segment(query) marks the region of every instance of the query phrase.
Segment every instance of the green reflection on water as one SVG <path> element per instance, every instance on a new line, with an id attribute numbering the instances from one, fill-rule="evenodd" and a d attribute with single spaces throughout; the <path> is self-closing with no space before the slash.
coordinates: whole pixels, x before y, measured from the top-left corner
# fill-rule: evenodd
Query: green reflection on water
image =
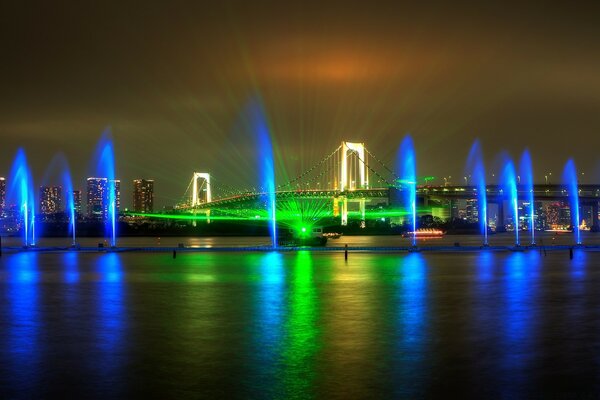
<path id="1" fill-rule="evenodd" d="M 283 393 L 284 398 L 308 397 L 316 376 L 315 367 L 315 356 L 319 349 L 319 342 L 318 337 L 321 331 L 317 328 L 318 312 L 318 299 L 313 278 L 313 262 L 311 254 L 306 251 L 299 251 L 296 256 L 293 268 L 292 281 L 289 286 L 287 318 L 285 322 L 281 356 L 283 367 L 282 375 Z"/>

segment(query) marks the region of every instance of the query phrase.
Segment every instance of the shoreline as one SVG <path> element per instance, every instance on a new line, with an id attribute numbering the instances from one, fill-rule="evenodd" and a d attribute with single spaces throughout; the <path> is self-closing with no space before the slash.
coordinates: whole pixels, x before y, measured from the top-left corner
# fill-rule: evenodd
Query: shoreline
<path id="1" fill-rule="evenodd" d="M 533 251 L 546 252 L 554 252 L 563 250 L 582 250 L 588 252 L 600 252 L 600 245 L 537 245 L 517 246 L 511 245 L 497 246 L 475 246 L 471 245 L 453 246 L 357 246 L 339 247 L 283 246 L 275 248 L 266 246 L 226 246 L 204 247 L 197 246 L 179 247 L 162 246 L 148 247 L 119 246 L 113 247 L 74 247 L 48 246 L 40 247 L 36 246 L 22 247 L 8 246 L 2 248 L 1 252 L 10 254 L 30 252 L 35 253 L 63 253 L 67 252 L 88 253 L 171 253 L 178 253 L 223 252 L 297 252 L 301 251 L 320 252 L 337 252 L 342 253 L 346 251 L 354 253 L 437 253 L 493 252 L 529 252 Z"/>

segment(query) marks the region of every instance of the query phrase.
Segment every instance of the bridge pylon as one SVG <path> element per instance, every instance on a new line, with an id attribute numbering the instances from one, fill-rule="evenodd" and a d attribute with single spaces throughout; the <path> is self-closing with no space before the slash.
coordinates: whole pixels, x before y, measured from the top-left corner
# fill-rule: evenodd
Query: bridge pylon
<path id="1" fill-rule="evenodd" d="M 193 180 L 192 195 L 191 204 L 192 208 L 196 207 L 204 203 L 209 203 L 212 201 L 212 197 L 210 175 L 209 173 L 194 172 L 192 180 Z M 207 223 L 210 223 L 210 208 L 204 211 L 207 218 Z M 204 201 L 201 200 L 200 192 L 205 186 L 206 196 L 204 196 Z M 196 221 L 194 220 L 192 224 L 194 226 L 196 226 Z M 203 180 L 203 183 L 198 181 Z M 194 215 L 197 213 L 194 211 Z"/>
<path id="2" fill-rule="evenodd" d="M 340 177 L 339 181 L 340 183 L 340 191 L 344 192 L 344 191 L 349 189 L 352 190 L 356 188 L 349 184 L 348 179 L 348 152 L 351 151 L 356 152 L 358 157 L 359 175 L 359 188 L 368 188 L 368 181 L 367 166 L 365 162 L 365 148 L 364 143 L 351 142 L 343 141 L 341 147 Z"/>
<path id="3" fill-rule="evenodd" d="M 369 185 L 368 178 L 368 167 L 366 161 L 366 151 L 364 143 L 342 141 L 341 147 L 340 178 L 340 190 L 342 193 L 349 190 L 362 189 L 368 189 Z M 357 163 L 359 176 L 358 177 L 358 186 L 354 185 L 354 181 L 349 182 L 348 176 L 349 152 L 355 152 L 358 159 Z M 348 224 L 348 205 L 349 199 L 345 197 L 340 200 L 339 204 L 334 206 L 341 215 L 341 224 L 344 226 Z M 364 221 L 365 217 L 365 200 L 361 198 L 358 202 L 362 220 Z"/>
<path id="4" fill-rule="evenodd" d="M 210 178 L 210 174 L 206 173 L 194 172 L 193 177 L 193 182 L 192 195 L 191 206 L 195 207 L 203 203 L 199 192 L 205 185 L 206 189 L 205 203 L 208 203 L 212 201 L 211 185 Z M 205 181 L 199 186 L 199 182 L 202 178 Z"/>

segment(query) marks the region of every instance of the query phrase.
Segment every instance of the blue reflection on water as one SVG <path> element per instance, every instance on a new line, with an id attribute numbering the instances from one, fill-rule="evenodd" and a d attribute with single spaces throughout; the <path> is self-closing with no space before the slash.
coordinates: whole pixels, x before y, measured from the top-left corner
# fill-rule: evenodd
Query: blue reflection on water
<path id="1" fill-rule="evenodd" d="M 588 261 L 588 255 L 586 252 L 575 249 L 573 252 L 573 258 L 570 265 L 570 275 L 574 280 L 579 281 L 586 277 L 587 270 L 586 269 Z"/>
<path id="2" fill-rule="evenodd" d="M 95 365 L 100 368 L 99 372 L 103 379 L 111 379 L 120 374 L 120 370 L 124 367 L 122 358 L 125 344 L 124 336 L 126 328 L 125 302 L 124 295 L 123 268 L 121 259 L 117 253 L 108 253 L 98 257 L 97 268 L 99 279 L 97 286 L 97 296 L 93 296 L 97 300 L 96 323 L 94 330 L 96 337 L 96 346 L 99 353 L 97 358 L 90 357 Z M 111 385 L 109 389 L 111 394 L 120 389 Z"/>
<path id="3" fill-rule="evenodd" d="M 31 252 L 13 254 L 7 258 L 6 266 L 8 274 L 8 279 L 6 289 L 6 303 L 10 317 L 10 324 L 7 328 L 7 343 L 3 350 L 11 362 L 10 371 L 14 379 L 21 382 L 21 390 L 33 390 L 32 382 L 38 382 L 40 373 L 41 333 L 42 327 L 40 319 L 39 300 L 39 287 L 38 254 Z M 24 392 L 20 392 L 19 395 L 27 398 L 32 396 Z"/>
<path id="4" fill-rule="evenodd" d="M 529 380 L 528 373 L 533 360 L 535 349 L 535 328 L 538 323 L 538 310 L 536 306 L 536 299 L 541 266 L 541 257 L 537 251 L 524 253 L 516 252 L 509 255 L 504 265 L 505 275 L 503 291 L 503 301 L 501 305 L 501 320 L 503 328 L 503 343 L 501 357 L 502 373 L 509 385 L 503 387 L 508 398 L 514 398 L 524 395 L 522 391 L 524 386 Z"/>
<path id="5" fill-rule="evenodd" d="M 565 325 L 573 328 L 571 335 L 577 335 L 580 330 L 574 327 L 581 327 L 586 325 L 589 321 L 594 319 L 588 312 L 588 306 L 586 306 L 586 284 L 594 281 L 588 276 L 587 265 L 589 256 L 586 252 L 574 250 L 573 257 L 567 267 L 571 276 L 567 289 L 567 296 L 568 301 L 565 302 L 566 318 Z M 566 258 L 566 254 L 563 256 Z"/>
<path id="6" fill-rule="evenodd" d="M 78 263 L 79 261 L 77 252 L 67 252 L 62 255 L 63 273 L 64 281 L 68 284 L 74 284 L 78 282 L 80 278 L 80 275 L 78 267 Z"/>
<path id="7" fill-rule="evenodd" d="M 540 255 L 536 252 L 531 252 L 525 253 L 517 252 L 511 254 L 507 260 L 505 267 L 506 278 L 505 283 L 505 290 L 506 302 L 505 313 L 506 317 L 504 320 L 509 340 L 519 342 L 527 339 L 531 325 L 531 318 L 535 311 L 532 307 L 532 300 L 536 287 L 536 281 L 539 275 L 539 261 Z"/>
<path id="8" fill-rule="evenodd" d="M 285 294 L 285 282 L 286 276 L 282 254 L 275 252 L 263 254 L 259 260 L 259 279 L 256 300 L 256 309 L 257 315 L 253 332 L 255 338 L 251 350 L 257 375 L 255 379 L 266 380 L 273 382 L 271 388 L 276 387 L 275 382 L 277 369 L 276 367 L 283 337 L 283 325 Z"/>
<path id="9" fill-rule="evenodd" d="M 401 395 L 411 397 L 418 395 L 424 389 L 413 386 L 423 380 L 417 378 L 427 372 L 423 370 L 426 366 L 424 356 L 427 351 L 428 311 L 427 297 L 428 285 L 426 260 L 421 254 L 411 253 L 401 259 L 400 270 L 401 277 L 398 283 L 398 329 L 399 335 L 398 350 L 399 354 L 398 361 L 398 370 L 401 381 L 397 387 Z"/>
<path id="10" fill-rule="evenodd" d="M 260 272 L 260 284 L 258 301 L 259 303 L 259 323 L 262 328 L 258 333 L 261 339 L 268 348 L 273 348 L 278 346 L 282 335 L 282 320 L 284 312 L 283 308 L 285 293 L 285 272 L 282 255 L 276 252 L 265 254 L 261 261 Z"/>
<path id="11" fill-rule="evenodd" d="M 477 265 L 476 276 L 477 283 L 490 282 L 494 279 L 494 254 L 489 251 L 482 251 L 478 253 L 477 258 L 476 267 Z"/>

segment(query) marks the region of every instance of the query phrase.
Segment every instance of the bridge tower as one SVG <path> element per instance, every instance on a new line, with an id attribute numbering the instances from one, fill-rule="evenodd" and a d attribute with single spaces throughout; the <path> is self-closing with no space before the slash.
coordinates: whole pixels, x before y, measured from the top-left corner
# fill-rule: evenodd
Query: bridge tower
<path id="1" fill-rule="evenodd" d="M 193 181 L 192 190 L 191 208 L 198 206 L 203 203 L 210 203 L 212 200 L 211 185 L 210 178 L 210 174 L 206 173 L 194 172 L 192 180 Z M 206 191 L 206 195 L 203 202 L 201 198 L 200 192 L 205 186 Z M 210 223 L 210 208 L 204 211 L 207 218 L 207 223 Z M 196 222 L 195 220 L 191 223 L 195 228 Z M 196 215 L 196 211 L 194 209 L 193 213 Z"/>
<path id="2" fill-rule="evenodd" d="M 193 175 L 193 186 L 191 206 L 194 207 L 200 205 L 202 202 L 198 192 L 205 186 L 206 188 L 206 193 L 205 202 L 208 203 L 212 201 L 210 177 L 210 173 L 203 173 L 195 172 Z M 203 180 L 202 184 L 200 186 L 198 181 Z"/>
<path id="3" fill-rule="evenodd" d="M 340 177 L 340 191 L 355 190 L 357 187 L 348 181 L 348 165 L 349 161 L 348 152 L 356 152 L 358 159 L 359 178 L 358 189 L 366 189 L 369 187 L 367 166 L 365 157 L 366 153 L 364 143 L 342 141 L 341 148 Z M 334 208 L 338 209 L 341 213 L 341 224 L 345 226 L 348 222 L 348 200 L 345 196 L 340 202 L 342 204 L 335 204 Z M 364 221 L 365 217 L 365 198 L 358 200 L 362 220 Z"/>
<path id="4" fill-rule="evenodd" d="M 340 178 L 339 180 L 340 184 L 340 191 L 351 190 L 356 188 L 349 185 L 348 178 L 348 152 L 351 151 L 356 152 L 359 159 L 358 163 L 359 169 L 359 188 L 368 188 L 368 182 L 367 167 L 365 161 L 365 148 L 364 143 L 360 143 L 343 141 L 341 147 Z"/>

